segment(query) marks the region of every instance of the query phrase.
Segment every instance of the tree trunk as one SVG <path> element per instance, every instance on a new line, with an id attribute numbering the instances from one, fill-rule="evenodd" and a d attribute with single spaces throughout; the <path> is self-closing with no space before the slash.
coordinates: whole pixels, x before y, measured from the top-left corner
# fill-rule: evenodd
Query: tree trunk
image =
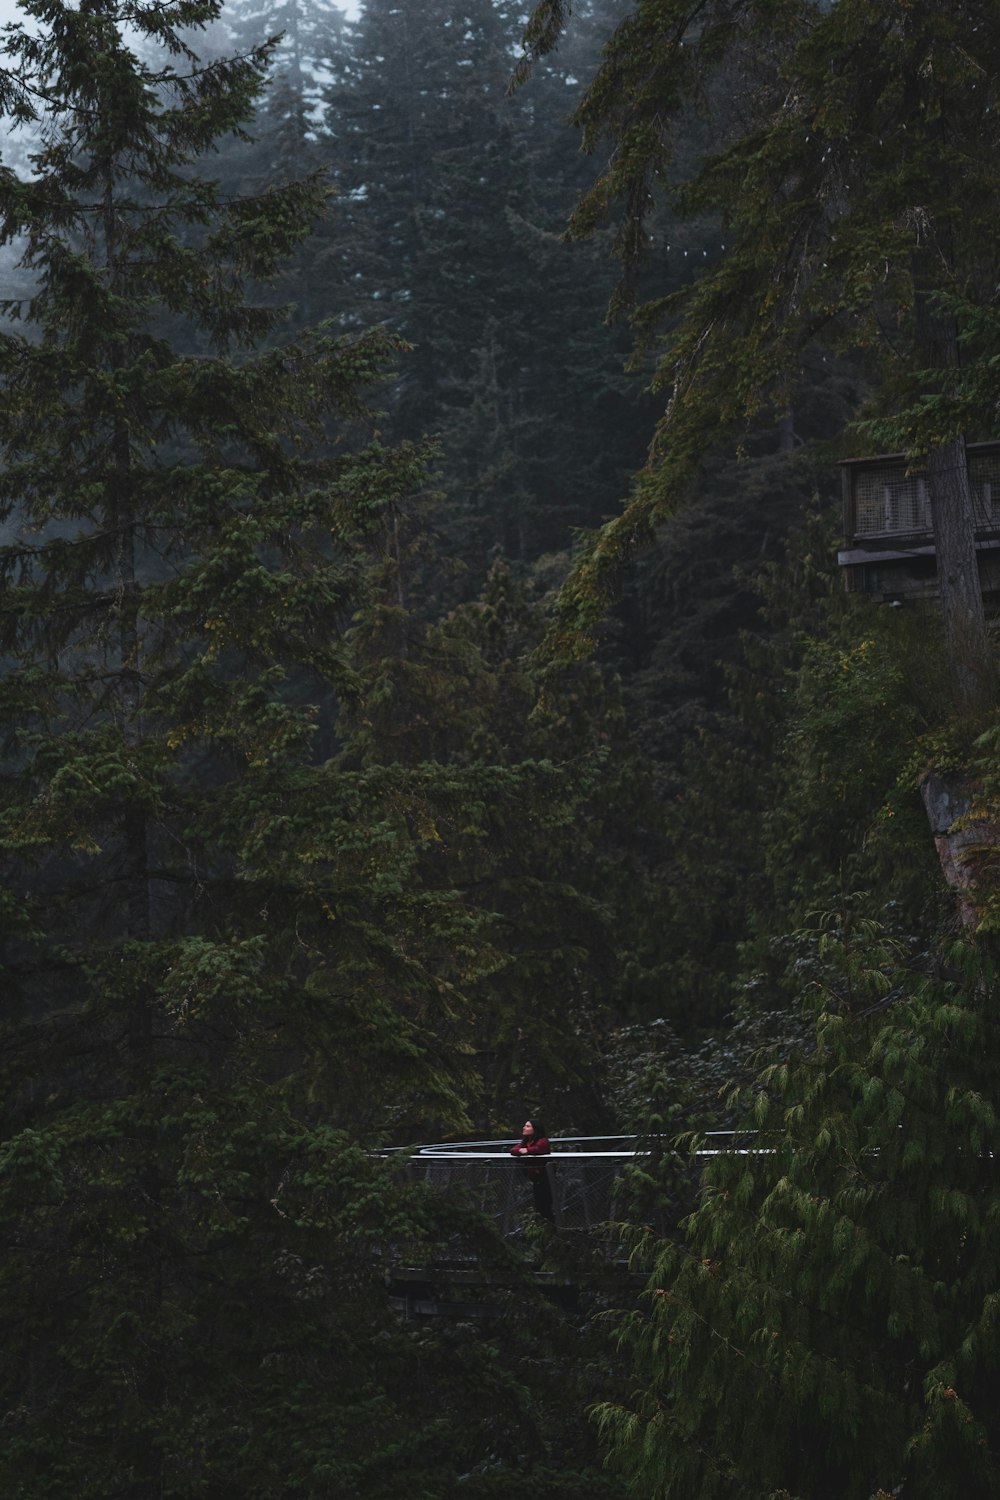
<path id="1" fill-rule="evenodd" d="M 927 461 L 928 488 L 946 652 L 955 705 L 960 714 L 972 715 L 987 704 L 995 691 L 995 672 L 985 616 L 975 543 L 976 518 L 964 434 L 930 452 Z M 979 922 L 977 889 L 991 863 L 982 853 L 999 842 L 997 824 L 980 812 L 973 816 L 976 789 L 962 778 L 947 779 L 930 770 L 918 780 L 944 879 L 957 895 L 961 921 L 973 929 Z M 949 271 L 955 262 L 947 231 L 943 243 L 935 243 L 930 233 L 914 257 L 916 353 L 921 367 L 936 372 L 942 389 L 949 391 L 962 364 L 957 319 L 935 299 L 935 288 L 940 288 L 942 265 Z"/>
<path id="2" fill-rule="evenodd" d="M 968 471 L 965 436 L 961 435 L 929 453 L 927 461 L 928 489 L 936 555 L 939 592 L 949 667 L 957 707 L 961 713 L 973 713 L 986 699 L 992 680 L 991 656 L 975 547 L 975 509 Z M 957 321 L 952 313 L 940 310 L 934 295 L 941 284 L 941 249 L 924 244 L 914 258 L 915 313 L 917 356 L 922 368 L 937 371 L 945 388 L 949 385 L 949 372 L 958 372 L 962 361 Z"/>
<path id="3" fill-rule="evenodd" d="M 932 524 L 935 544 L 940 605 L 944 621 L 947 656 L 958 709 L 970 713 L 985 702 L 991 688 L 992 666 L 975 545 L 975 516 L 973 496 L 969 480 L 964 436 L 928 455 L 927 470 Z"/>

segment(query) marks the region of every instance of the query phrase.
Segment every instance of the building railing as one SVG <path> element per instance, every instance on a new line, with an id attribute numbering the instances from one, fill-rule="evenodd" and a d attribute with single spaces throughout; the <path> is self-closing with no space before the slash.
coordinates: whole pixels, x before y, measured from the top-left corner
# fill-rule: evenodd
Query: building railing
<path id="1" fill-rule="evenodd" d="M 920 537 L 931 538 L 932 529 L 926 475 L 919 471 L 909 472 L 904 455 L 896 455 L 848 460 L 842 463 L 845 537 L 848 544 L 867 538 Z M 1000 532 L 1000 443 L 968 444 L 967 461 L 976 515 L 977 531 Z"/>

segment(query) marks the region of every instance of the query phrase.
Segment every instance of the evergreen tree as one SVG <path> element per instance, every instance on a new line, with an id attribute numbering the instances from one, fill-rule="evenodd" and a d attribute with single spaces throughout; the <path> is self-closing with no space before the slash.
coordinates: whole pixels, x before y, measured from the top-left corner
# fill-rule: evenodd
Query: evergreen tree
<path id="1" fill-rule="evenodd" d="M 441 1 L 418 8 L 369 0 L 349 38 L 350 61 L 327 93 L 326 145 L 337 192 L 316 269 L 320 278 L 343 289 L 342 307 L 364 327 L 381 321 L 415 346 L 390 403 L 390 431 L 405 437 L 432 430 L 442 438 L 444 500 L 433 519 L 471 576 L 467 597 L 479 587 L 494 549 L 523 562 L 567 546 L 574 526 L 596 524 L 610 512 L 630 470 L 641 460 L 645 420 L 636 383 L 622 373 L 627 341 L 599 326 L 611 284 L 603 248 L 562 245 L 565 218 L 587 179 L 587 163 L 567 153 L 566 116 L 596 53 L 596 25 L 588 25 L 570 53 L 545 69 L 535 93 L 510 100 L 507 89 L 521 17 L 516 5 Z M 461 584 L 438 577 L 433 582 L 452 598 Z M 557 372 L 551 354 L 557 346 L 568 351 Z"/>
<path id="2" fill-rule="evenodd" d="M 472 203 L 456 214 L 455 194 L 471 191 L 478 201 L 490 191 L 481 164 L 496 156 L 502 131 L 505 40 L 499 12 L 485 0 L 457 6 L 442 0 L 416 10 L 392 0 L 369 0 L 352 32 L 353 68 L 344 85 L 334 85 L 327 100 L 336 145 L 335 176 L 351 230 L 359 217 L 368 227 L 369 261 L 361 265 L 362 320 L 371 322 L 369 308 L 416 346 L 397 397 L 399 431 L 409 437 L 435 427 L 442 384 L 456 353 L 453 333 L 456 298 L 468 315 L 468 302 L 483 297 L 488 280 L 470 256 L 466 227 Z"/>
<path id="3" fill-rule="evenodd" d="M 240 4 L 226 7 L 213 34 L 194 43 L 200 57 L 208 59 L 207 41 L 215 41 L 224 52 L 244 50 L 276 38 L 269 79 L 246 131 L 218 143 L 214 176 L 228 193 L 250 197 L 324 168 L 324 154 L 319 142 L 324 132 L 323 94 L 348 64 L 344 11 L 324 0 L 295 0 L 274 4 L 245 0 Z M 290 305 L 289 327 L 301 330 L 333 317 L 344 301 L 343 285 L 326 286 L 326 268 L 318 264 L 322 218 L 316 218 L 309 233 L 286 260 L 270 291 L 273 298 Z"/>
<path id="4" fill-rule="evenodd" d="M 533 1099 L 559 1134 L 616 1127 L 605 1106 L 601 1057 L 610 1017 L 621 998 L 618 971 L 643 924 L 654 924 L 657 895 L 645 878 L 646 843 L 651 842 L 646 776 L 626 733 L 617 687 L 594 664 L 540 677 L 531 660 L 547 619 L 547 600 L 517 581 L 507 563 L 495 561 L 479 597 L 426 626 L 393 610 L 365 641 L 366 681 L 342 755 L 342 765 L 399 777 L 405 768 L 439 794 L 427 803 L 419 882 L 424 889 L 450 889 L 488 916 L 496 962 L 468 987 L 474 1015 L 470 1036 L 480 1087 L 472 1093 L 482 1133 L 505 1133 Z"/>
<path id="5" fill-rule="evenodd" d="M 954 951 L 935 976 L 915 970 L 879 936 L 874 923 L 828 921 L 817 934 L 822 961 L 815 1051 L 798 1063 L 770 1068 L 752 1091 L 751 1128 L 707 1171 L 700 1203 L 677 1246 L 655 1245 L 648 1307 L 625 1330 L 646 1390 L 632 1411 L 605 1409 L 603 1418 L 638 1493 L 660 1500 L 675 1496 L 864 1500 L 903 1494 L 940 1500 L 992 1493 L 997 1484 L 997 1362 L 993 1330 L 1000 1279 L 997 1249 L 996 983 L 992 963 L 982 953 Z"/>
<path id="6" fill-rule="evenodd" d="M 989 666 L 974 548 L 974 512 L 963 458 L 968 408 L 954 399 L 964 343 L 976 338 L 977 324 L 963 309 L 990 300 L 995 282 L 996 100 L 993 82 L 1000 30 L 977 6 L 911 5 L 903 14 L 850 1 L 776 4 L 723 0 L 692 16 L 685 6 L 661 0 L 640 7 L 617 29 L 578 116 L 592 149 L 607 131 L 617 145 L 612 163 L 577 211 L 576 230 L 586 232 L 615 202 L 623 205 L 619 243 L 629 281 L 646 250 L 648 205 L 665 185 L 681 209 L 719 214 L 726 248 L 685 294 L 647 301 L 638 323 L 648 337 L 676 316 L 659 357 L 657 387 L 669 396 L 649 468 L 622 518 L 604 532 L 567 596 L 567 610 L 587 627 L 610 569 L 688 482 L 709 441 L 772 404 L 780 414 L 793 406 L 801 346 L 821 332 L 883 355 L 883 390 L 903 418 L 881 420 L 880 434 L 926 460 L 953 679 L 961 705 L 974 704 Z M 676 137 L 693 105 L 717 108 L 719 80 L 737 88 L 738 70 L 753 79 L 746 114 L 696 168 L 677 179 Z M 527 31 L 528 59 L 553 47 L 570 7 L 562 0 L 542 0 Z"/>
<path id="7" fill-rule="evenodd" d="M 39 0 L 5 36 L 7 110 L 44 112 L 31 176 L 0 179 L 2 239 L 19 246 L 36 288 L 0 339 L 3 545 L 2 842 L 11 860 L 4 892 L 3 1146 L 0 1150 L 0 1272 L 4 1347 L 2 1489 L 10 1495 L 342 1495 L 445 1494 L 461 1445 L 447 1445 L 429 1382 L 411 1378 L 417 1338 L 391 1320 L 381 1281 L 387 1245 L 401 1255 L 452 1210 L 397 1183 L 371 1148 L 426 1124 L 461 1127 L 468 1040 L 465 986 L 494 960 L 480 913 L 450 887 L 423 890 L 412 876 L 427 834 L 427 786 L 408 773 L 334 767 L 323 754 L 339 704 L 358 692 L 347 628 L 379 601 L 392 567 L 393 510 L 422 480 L 422 454 L 367 442 L 363 388 L 381 375 L 395 344 L 380 330 L 346 342 L 321 329 L 290 344 L 266 286 L 325 200 L 316 179 L 235 200 L 204 174 L 202 159 L 217 137 L 242 127 L 260 93 L 270 48 L 199 65 L 184 38 L 218 17 L 212 0 L 145 6 Z"/>
<path id="8" fill-rule="evenodd" d="M 194 909 L 210 914 L 212 881 L 239 893 L 250 855 L 242 843 L 269 806 L 282 805 L 297 766 L 309 764 L 315 720 L 353 680 L 341 645 L 345 626 L 375 588 L 383 561 L 382 514 L 421 474 L 420 455 L 372 448 L 334 453 L 329 416 L 363 417 L 359 386 L 379 374 L 392 343 L 379 333 L 345 344 L 324 334 L 254 357 L 253 345 L 280 321 L 281 311 L 245 301 L 245 280 L 265 277 L 305 231 L 324 193 L 314 180 L 246 202 L 220 202 L 211 182 L 183 171 L 193 154 L 248 111 L 267 52 L 197 73 L 198 91 L 169 67 L 153 75 L 119 37 L 114 12 L 100 8 L 47 39 L 15 33 L 16 54 L 61 78 L 73 120 L 38 153 L 34 180 L 6 183 L 5 230 L 9 239 L 22 233 L 39 288 L 24 312 L 41 337 L 6 336 L 3 498 L 22 535 L 5 549 L 8 722 L 18 725 L 8 766 L 7 842 L 27 854 L 54 844 L 68 860 L 49 918 L 53 928 L 141 943 L 184 929 Z M 211 351 L 200 357 L 178 354 L 157 333 L 161 309 L 184 316 Z M 102 47 L 106 65 L 86 84 L 77 80 L 75 48 Z M 174 110 L 158 102 L 157 91 L 172 91 L 184 106 Z M 211 783 L 231 791 L 198 807 Z M 311 678 L 319 704 L 301 701 Z"/>
<path id="9" fill-rule="evenodd" d="M 242 0 L 225 13 L 224 19 L 232 44 L 240 50 L 262 45 L 272 39 L 276 41 L 271 66 L 274 81 L 269 92 L 282 91 L 295 100 L 302 117 L 315 132 L 325 79 L 323 75 L 330 60 L 339 54 L 343 44 L 344 10 L 330 0 Z"/>

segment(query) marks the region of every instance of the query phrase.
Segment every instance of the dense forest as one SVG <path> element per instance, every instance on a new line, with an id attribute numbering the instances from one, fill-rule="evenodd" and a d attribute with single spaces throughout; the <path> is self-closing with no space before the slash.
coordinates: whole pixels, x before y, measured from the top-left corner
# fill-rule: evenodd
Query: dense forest
<path id="1" fill-rule="evenodd" d="M 3 1027 L 0 1150 L 0 1492 L 14 1500 L 397 1500 L 984 1500 L 1000 1492 L 1000 878 L 1000 720 L 990 553 L 1000 529 L 969 478 L 967 446 L 999 437 L 1000 12 L 985 4 L 920 0 L 364 0 L 348 14 L 329 0 L 25 0 L 2 32 L 0 207 L 0 683 Z M 631 1135 L 640 1151 L 619 1179 L 613 1228 L 587 1240 L 530 1213 L 512 1240 L 462 1190 L 439 1191 L 406 1167 L 415 1142 L 514 1139 L 534 1111 L 553 1137 Z M 921 475 L 936 552 L 932 589 L 900 602 L 846 586 L 839 560 L 844 462 L 875 453 Z M 459 1241 L 496 1287 L 487 1315 L 409 1316 L 386 1291 L 392 1266 L 430 1266 Z M 571 1306 L 544 1296 L 542 1271 L 575 1288 Z M 707 1131 L 730 1143 L 705 1165 Z"/>

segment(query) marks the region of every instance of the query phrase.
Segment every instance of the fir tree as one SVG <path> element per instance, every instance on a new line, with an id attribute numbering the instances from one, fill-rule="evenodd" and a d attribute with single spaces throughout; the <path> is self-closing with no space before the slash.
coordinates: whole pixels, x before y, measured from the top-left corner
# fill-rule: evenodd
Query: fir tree
<path id="1" fill-rule="evenodd" d="M 903 14 L 853 2 L 764 5 L 726 0 L 697 12 L 662 0 L 639 8 L 618 27 L 578 115 L 591 149 L 608 132 L 618 147 L 608 169 L 578 209 L 576 231 L 587 232 L 614 204 L 622 204 L 618 247 L 626 267 L 624 298 L 646 249 L 649 204 L 666 187 L 682 210 L 718 214 L 725 248 L 685 294 L 649 299 L 639 317 L 640 333 L 649 338 L 678 314 L 661 348 L 656 385 L 668 397 L 649 467 L 622 519 L 605 530 L 566 598 L 569 616 L 591 621 L 600 586 L 631 544 L 686 486 L 709 441 L 773 405 L 780 414 L 792 408 L 802 345 L 822 334 L 881 352 L 886 404 L 904 415 L 882 418 L 878 431 L 927 463 L 942 601 L 956 692 L 964 708 L 976 701 L 989 667 L 974 546 L 974 516 L 964 460 L 968 408 L 955 399 L 964 344 L 977 333 L 966 305 L 988 303 L 995 281 L 996 101 L 993 83 L 1000 31 L 976 6 L 911 5 Z M 696 105 L 712 110 L 722 138 L 701 163 L 678 177 L 677 132 Z M 552 48 L 571 7 L 560 0 L 543 0 L 527 30 L 527 59 Z M 719 112 L 720 83 L 744 92 L 745 119 Z"/>
<path id="2" fill-rule="evenodd" d="M 432 431 L 442 438 L 444 500 L 433 518 L 471 577 L 464 596 L 478 589 L 495 548 L 522 562 L 567 547 L 573 527 L 604 519 L 642 452 L 644 423 L 636 383 L 622 373 L 628 341 L 600 326 L 611 283 L 603 247 L 563 245 L 565 217 L 588 181 L 587 161 L 570 154 L 566 117 L 597 52 L 591 26 L 567 56 L 546 67 L 533 96 L 506 97 L 521 15 L 512 5 L 436 3 L 417 8 L 370 0 L 349 35 L 350 62 L 327 93 L 326 150 L 339 193 L 325 232 L 321 259 L 361 327 L 380 322 L 402 334 L 416 348 L 392 397 L 389 430 L 403 436 Z M 453 598 L 462 584 L 437 577 L 435 585 Z M 556 369 L 553 348 L 567 350 Z"/>
<path id="3" fill-rule="evenodd" d="M 313 117 L 319 108 L 327 64 L 343 49 L 344 10 L 330 0 L 253 0 L 242 0 L 225 13 L 225 24 L 234 47 L 240 50 L 262 45 L 272 39 L 276 41 L 271 66 L 276 83 L 283 86 L 315 130 L 317 122 Z"/>
<path id="4" fill-rule="evenodd" d="M 421 887 L 459 892 L 469 911 L 482 911 L 494 946 L 495 964 L 467 983 L 473 1013 L 470 1039 L 479 1084 L 471 1095 L 483 1133 L 505 1132 L 526 1100 L 542 1101 L 560 1133 L 614 1127 L 603 1100 L 601 1054 L 612 1009 L 619 999 L 618 966 L 641 924 L 655 922 L 656 894 L 647 883 L 637 829 L 651 820 L 642 767 L 629 743 L 616 686 L 593 663 L 544 678 L 531 662 L 547 616 L 547 602 L 518 581 L 508 565 L 497 559 L 478 598 L 426 626 L 391 611 L 365 642 L 366 680 L 341 757 L 342 766 L 400 779 L 405 769 L 428 788 L 420 869 Z"/>
<path id="5" fill-rule="evenodd" d="M 3 98 L 9 112 L 39 111 L 41 135 L 30 176 L 0 179 L 2 239 L 17 244 L 36 287 L 0 340 L 3 517 L 2 842 L 11 860 L 4 896 L 3 1144 L 0 1155 L 5 1437 L 0 1466 L 5 1493 L 66 1495 L 398 1494 L 401 1443 L 413 1488 L 432 1495 L 443 1460 L 438 1417 L 406 1369 L 414 1339 L 389 1319 L 380 1273 L 385 1247 L 419 1240 L 448 1209 L 398 1185 L 371 1148 L 424 1122 L 460 1127 L 467 1053 L 463 984 L 494 959 L 479 915 L 450 888 L 423 891 L 412 878 L 426 830 L 426 786 L 408 774 L 339 770 L 324 757 L 339 704 L 358 692 L 347 628 L 379 601 L 392 567 L 393 509 L 423 480 L 422 454 L 369 443 L 362 388 L 382 374 L 395 342 L 382 331 L 343 341 L 324 329 L 289 343 L 267 285 L 325 202 L 318 179 L 232 199 L 203 170 L 215 138 L 242 128 L 261 92 L 270 47 L 200 65 L 184 38 L 218 18 L 214 3 L 68 5 L 42 0 L 7 34 Z"/>

